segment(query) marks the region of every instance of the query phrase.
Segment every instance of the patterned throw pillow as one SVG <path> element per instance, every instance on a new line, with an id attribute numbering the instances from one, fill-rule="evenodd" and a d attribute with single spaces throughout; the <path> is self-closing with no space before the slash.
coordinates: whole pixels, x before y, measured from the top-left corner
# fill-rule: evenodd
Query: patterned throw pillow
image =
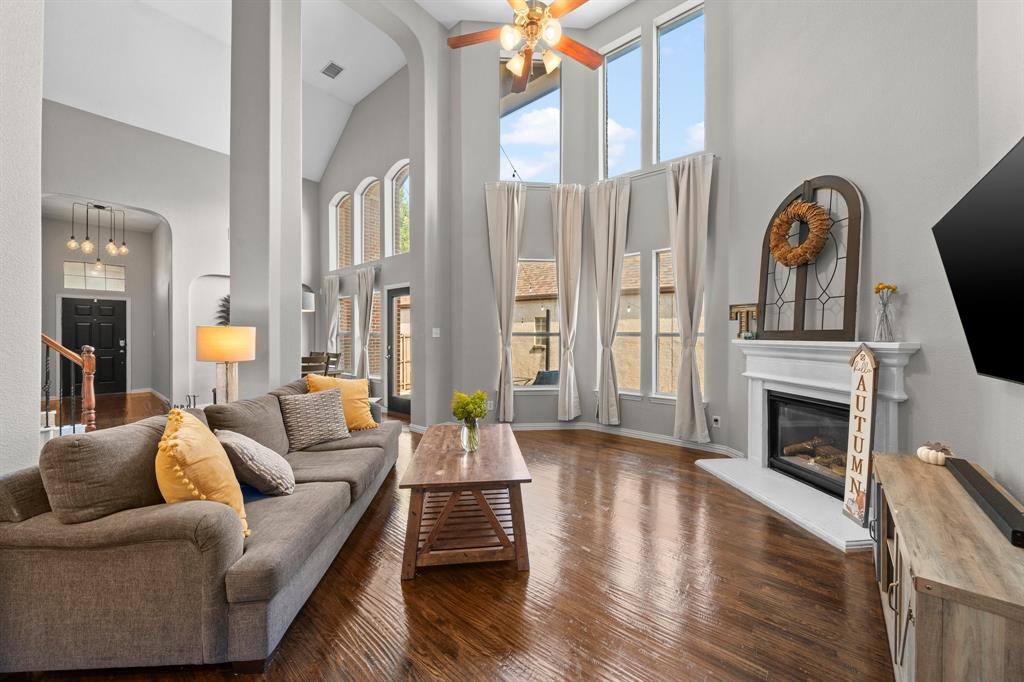
<path id="1" fill-rule="evenodd" d="M 283 417 L 291 451 L 298 451 L 323 442 L 347 438 L 350 436 L 343 411 L 340 390 L 335 389 L 327 391 L 298 395 L 283 395 L 279 397 Z"/>
<path id="2" fill-rule="evenodd" d="M 254 488 L 262 493 L 270 495 L 287 495 L 293 493 L 295 486 L 295 478 L 290 464 L 279 454 L 244 435 L 228 430 L 216 430 L 215 434 L 226 452 L 239 481 Z"/>

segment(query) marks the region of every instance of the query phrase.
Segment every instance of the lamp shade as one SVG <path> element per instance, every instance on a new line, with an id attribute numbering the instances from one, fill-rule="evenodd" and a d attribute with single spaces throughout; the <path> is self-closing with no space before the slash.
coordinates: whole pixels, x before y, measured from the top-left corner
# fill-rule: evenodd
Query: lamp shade
<path id="1" fill-rule="evenodd" d="M 239 362 L 252 361 L 255 357 L 255 327 L 239 326 L 196 326 L 196 356 L 198 361 L 209 362 Z"/>

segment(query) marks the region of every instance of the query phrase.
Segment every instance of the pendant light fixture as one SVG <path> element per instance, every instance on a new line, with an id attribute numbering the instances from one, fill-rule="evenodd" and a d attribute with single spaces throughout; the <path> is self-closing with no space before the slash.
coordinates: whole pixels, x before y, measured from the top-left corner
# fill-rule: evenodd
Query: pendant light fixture
<path id="1" fill-rule="evenodd" d="M 86 207 L 86 235 L 84 241 L 81 242 L 80 248 L 82 253 L 86 255 L 92 254 L 95 250 L 95 244 L 90 239 L 90 213 L 91 205 L 87 204 Z"/>
<path id="2" fill-rule="evenodd" d="M 75 236 L 75 208 L 80 205 L 76 202 L 72 204 L 71 234 L 69 239 L 66 243 L 67 248 L 72 251 L 78 250 L 80 246 Z"/>
<path id="3" fill-rule="evenodd" d="M 119 212 L 121 216 L 122 232 L 122 241 L 118 250 L 118 255 L 123 256 L 128 255 L 130 251 L 126 244 L 126 234 L 125 217 L 125 213 L 123 210 Z"/>
<path id="4" fill-rule="evenodd" d="M 116 256 L 119 250 L 118 246 L 114 240 L 115 224 L 115 215 L 113 209 L 108 209 L 109 219 L 109 236 L 107 244 L 105 245 L 105 249 L 108 255 L 112 256 Z"/>

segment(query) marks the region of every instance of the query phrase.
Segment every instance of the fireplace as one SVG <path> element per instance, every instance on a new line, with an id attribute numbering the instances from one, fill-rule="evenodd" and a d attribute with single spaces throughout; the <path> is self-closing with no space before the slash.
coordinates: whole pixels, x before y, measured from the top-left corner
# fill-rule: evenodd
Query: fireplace
<path id="1" fill-rule="evenodd" d="M 813 486 L 837 498 L 841 498 L 844 489 L 849 415 L 849 405 L 808 397 L 770 391 L 767 396 L 768 404 L 768 467 Z"/>

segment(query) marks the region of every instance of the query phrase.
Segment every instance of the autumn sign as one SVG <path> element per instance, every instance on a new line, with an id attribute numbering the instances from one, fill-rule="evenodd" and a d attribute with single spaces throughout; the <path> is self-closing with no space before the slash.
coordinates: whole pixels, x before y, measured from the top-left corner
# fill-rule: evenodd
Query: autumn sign
<path id="1" fill-rule="evenodd" d="M 874 354 L 866 345 L 862 345 L 850 360 L 852 370 L 850 415 L 846 473 L 843 508 L 844 513 L 862 526 L 867 526 L 867 516 L 873 435 L 873 423 L 876 400 L 878 363 Z"/>

